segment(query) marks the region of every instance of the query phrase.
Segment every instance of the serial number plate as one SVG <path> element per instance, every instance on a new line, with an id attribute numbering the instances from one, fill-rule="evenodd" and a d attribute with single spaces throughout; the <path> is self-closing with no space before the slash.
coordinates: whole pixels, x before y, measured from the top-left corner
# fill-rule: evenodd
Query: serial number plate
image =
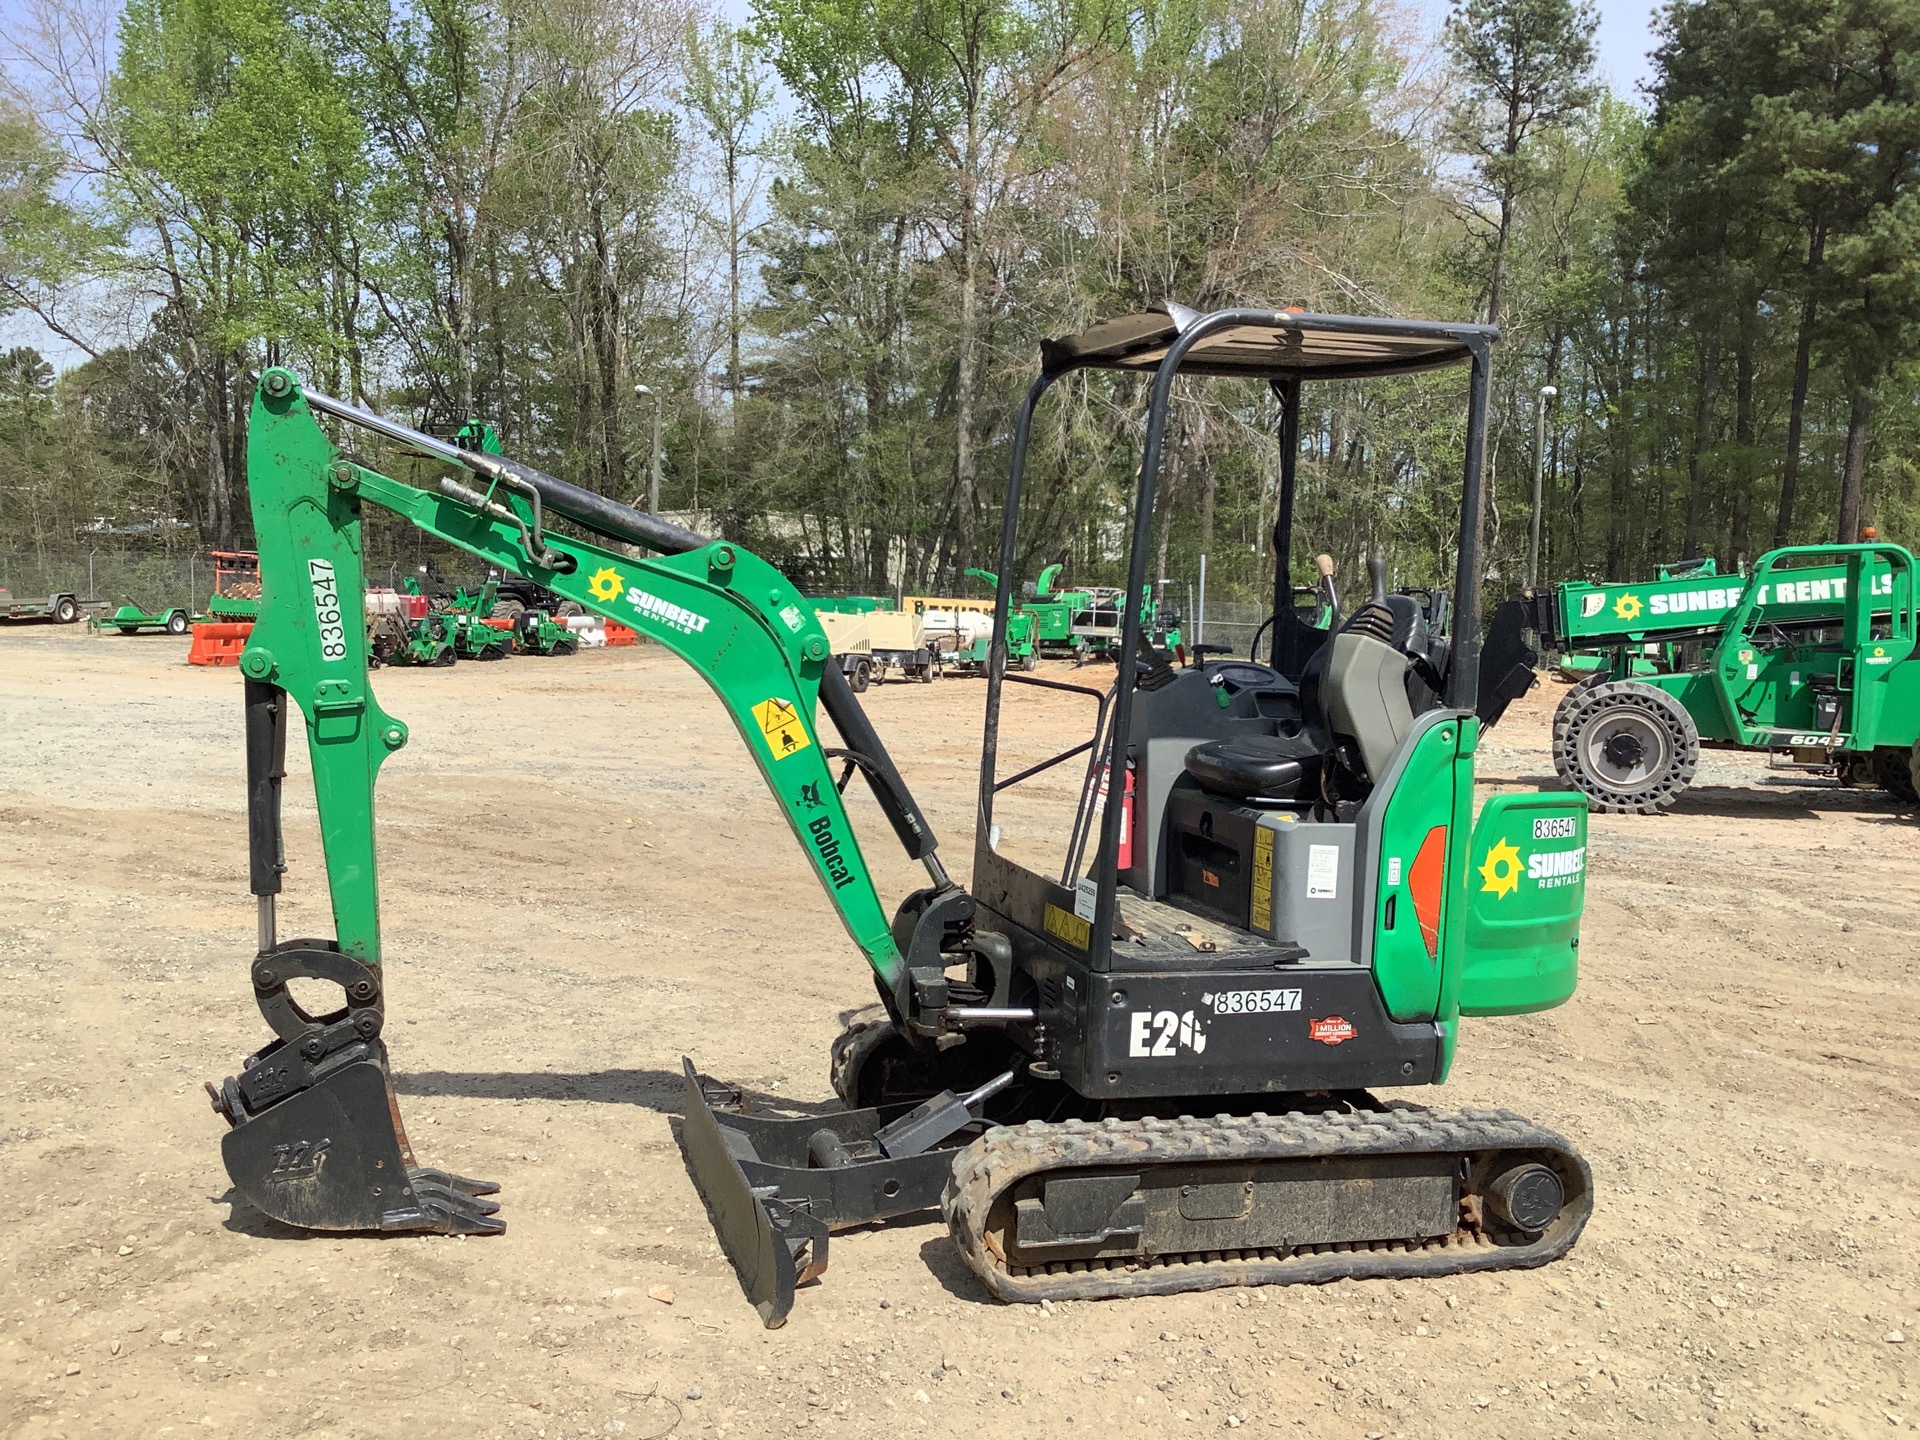
<path id="1" fill-rule="evenodd" d="M 1220 992 L 1204 998 L 1210 1003 L 1213 1014 L 1220 1015 L 1273 1013 L 1299 1011 L 1302 1003 L 1302 991 L 1298 989 L 1269 989 Z"/>

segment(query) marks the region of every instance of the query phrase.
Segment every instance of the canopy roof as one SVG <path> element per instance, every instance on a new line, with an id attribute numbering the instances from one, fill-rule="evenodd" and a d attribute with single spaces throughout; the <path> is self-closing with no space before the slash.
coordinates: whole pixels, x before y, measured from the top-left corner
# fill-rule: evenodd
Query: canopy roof
<path id="1" fill-rule="evenodd" d="M 1185 354 L 1180 373 L 1264 378 L 1330 379 L 1371 377 L 1421 371 L 1469 361 L 1476 346 L 1497 338 L 1497 330 L 1490 326 L 1247 309 L 1234 311 L 1239 321 L 1202 338 Z M 1176 338 L 1206 316 L 1201 312 L 1163 301 L 1144 312 L 1104 320 L 1075 335 L 1042 342 L 1042 364 L 1048 374 L 1088 368 L 1150 372 L 1158 367 Z"/>

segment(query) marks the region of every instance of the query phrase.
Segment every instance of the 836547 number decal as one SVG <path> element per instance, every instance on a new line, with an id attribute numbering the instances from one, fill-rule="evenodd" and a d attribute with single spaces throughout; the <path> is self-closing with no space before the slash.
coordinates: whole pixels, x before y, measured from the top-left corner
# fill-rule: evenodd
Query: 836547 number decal
<path id="1" fill-rule="evenodd" d="M 1299 989 L 1275 989 L 1253 990 L 1222 991 L 1202 998 L 1216 1015 L 1259 1014 L 1300 1011 L 1303 992 Z"/>
<path id="2" fill-rule="evenodd" d="M 322 559 L 310 559 L 308 565 L 322 658 L 329 661 L 343 659 L 346 654 L 346 641 L 338 595 L 334 567 L 330 561 Z"/>

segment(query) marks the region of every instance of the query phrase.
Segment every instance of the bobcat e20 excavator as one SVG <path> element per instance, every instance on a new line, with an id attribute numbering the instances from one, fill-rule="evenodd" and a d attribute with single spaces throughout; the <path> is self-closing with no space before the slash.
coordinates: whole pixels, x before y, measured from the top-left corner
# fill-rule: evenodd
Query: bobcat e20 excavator
<path id="1" fill-rule="evenodd" d="M 998 562 L 997 614 L 1010 614 L 1025 463 L 1037 404 L 1062 377 L 1089 370 L 1135 372 L 1151 387 L 1123 593 L 1143 587 L 1172 387 L 1179 375 L 1265 379 L 1281 402 L 1282 449 L 1271 643 L 1265 658 L 1175 666 L 1142 641 L 1138 607 L 1125 606 L 1120 673 L 1105 689 L 1008 672 L 1004 642 L 991 653 L 971 890 L 948 875 L 927 822 L 846 683 L 807 601 L 767 562 L 500 457 L 461 449 L 309 390 L 285 368 L 263 373 L 251 412 L 249 471 L 265 595 L 244 657 L 252 889 L 260 907 L 252 989 L 275 1038 L 213 1092 L 236 1192 L 275 1220 L 319 1230 L 498 1233 L 497 1187 L 416 1164 L 401 1127 L 385 1047 L 372 795 L 378 768 L 408 737 L 371 694 L 362 645 L 361 509 L 377 504 L 486 562 L 644 632 L 699 670 L 727 710 L 878 986 L 885 1019 L 857 1024 L 834 1045 L 831 1075 L 846 1110 L 802 1119 L 752 1113 L 686 1062 L 682 1147 L 725 1249 L 767 1326 L 785 1321 L 798 1283 L 823 1271 L 832 1230 L 940 1208 L 966 1261 L 996 1296 L 1027 1301 L 1541 1265 L 1569 1249 L 1592 1209 L 1589 1167 L 1561 1136 L 1504 1111 L 1424 1109 L 1369 1092 L 1445 1080 L 1463 1018 L 1558 1006 L 1574 991 L 1587 824 L 1582 796 L 1507 793 L 1473 811 L 1478 733 L 1527 682 L 1530 658 L 1497 622 L 1480 652 L 1481 461 L 1494 331 L 1482 327 L 1242 309 L 1202 314 L 1169 305 L 1050 343 L 1017 421 Z M 1455 614 L 1449 639 L 1428 635 L 1420 604 L 1377 588 L 1328 634 L 1296 616 L 1289 567 L 1301 385 L 1459 366 L 1470 374 Z M 289 719 L 305 719 L 336 930 L 333 939 L 279 939 L 273 906 L 283 878 L 279 800 Z M 1043 871 L 1011 858 L 995 810 L 1009 789 L 1085 756 L 1063 860 Z M 1011 774 L 999 774 L 1001 706 L 1023 684 L 1088 697 L 1098 715 L 1090 738 Z M 888 914 L 877 895 L 841 793 L 856 771 L 928 882 Z M 374 473 L 334 447 L 321 417 L 416 446 L 459 469 L 427 490 Z M 342 988 L 339 1009 L 309 1014 L 287 987 L 314 978 Z"/>

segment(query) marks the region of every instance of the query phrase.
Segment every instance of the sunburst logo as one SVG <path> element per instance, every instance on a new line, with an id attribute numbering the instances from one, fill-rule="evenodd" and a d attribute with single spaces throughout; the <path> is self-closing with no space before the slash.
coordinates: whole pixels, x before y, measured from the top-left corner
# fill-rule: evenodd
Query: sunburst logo
<path id="1" fill-rule="evenodd" d="M 623 583 L 619 572 L 612 567 L 605 567 L 590 575 L 588 582 L 589 589 L 594 599 L 603 602 L 609 602 L 618 598 L 621 592 Z"/>
<path id="2" fill-rule="evenodd" d="M 1516 847 L 1505 838 L 1491 848 L 1479 870 L 1483 883 L 1482 890 L 1502 898 L 1516 889 L 1522 869 L 1521 857 Z"/>
<path id="3" fill-rule="evenodd" d="M 1642 600 L 1636 594 L 1626 593 L 1616 598 L 1614 605 L 1616 616 L 1620 619 L 1630 621 L 1639 618 L 1644 608 Z"/>

